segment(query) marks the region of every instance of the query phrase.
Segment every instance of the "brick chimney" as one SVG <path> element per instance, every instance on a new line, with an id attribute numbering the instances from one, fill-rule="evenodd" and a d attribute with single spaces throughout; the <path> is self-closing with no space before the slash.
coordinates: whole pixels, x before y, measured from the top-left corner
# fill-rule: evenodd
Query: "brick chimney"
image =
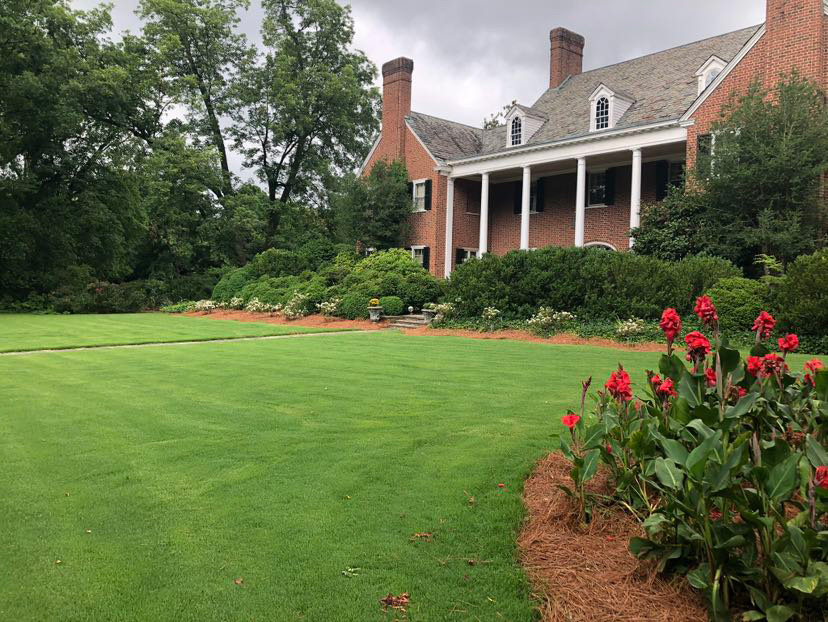
<path id="1" fill-rule="evenodd" d="M 767 66 L 765 78 L 766 86 L 770 87 L 778 81 L 780 73 L 788 73 L 796 67 L 799 74 L 815 81 L 822 86 L 826 86 L 826 61 L 825 57 L 826 31 L 825 4 L 823 0 L 767 0 L 766 11 Z"/>
<path id="2" fill-rule="evenodd" d="M 550 53 L 550 89 L 558 86 L 569 76 L 579 75 L 582 71 L 583 50 L 585 45 L 585 40 L 583 36 L 563 28 L 555 28 L 550 33 L 551 48 Z"/>
<path id="3" fill-rule="evenodd" d="M 383 141 L 392 147 L 389 151 L 395 159 L 404 159 L 405 151 L 405 118 L 411 111 L 412 76 L 414 67 L 413 60 L 403 57 L 399 57 L 384 64 L 382 68 L 383 80 L 383 96 L 382 127 Z"/>

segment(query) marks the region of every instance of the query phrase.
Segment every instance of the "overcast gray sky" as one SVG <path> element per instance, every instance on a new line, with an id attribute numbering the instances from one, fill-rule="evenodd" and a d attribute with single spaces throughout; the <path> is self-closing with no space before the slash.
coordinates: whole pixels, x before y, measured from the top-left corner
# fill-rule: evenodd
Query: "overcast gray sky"
<path id="1" fill-rule="evenodd" d="M 586 36 L 584 69 L 592 69 L 763 22 L 766 0 L 530 0 L 420 0 L 416 2 L 392 0 L 351 0 L 356 30 L 355 46 L 364 51 L 377 65 L 401 55 L 415 59 L 413 102 L 414 110 L 479 126 L 483 118 L 515 99 L 530 106 L 548 85 L 549 30 L 560 25 Z M 127 29 L 135 31 L 141 26 L 134 13 L 138 0 L 114 0 L 113 18 L 116 31 Z M 251 40 L 258 40 L 262 13 L 258 0 L 251 0 L 251 8 L 242 18 L 241 27 Z M 71 0 L 74 7 L 86 9 L 97 5 L 100 0 Z"/>

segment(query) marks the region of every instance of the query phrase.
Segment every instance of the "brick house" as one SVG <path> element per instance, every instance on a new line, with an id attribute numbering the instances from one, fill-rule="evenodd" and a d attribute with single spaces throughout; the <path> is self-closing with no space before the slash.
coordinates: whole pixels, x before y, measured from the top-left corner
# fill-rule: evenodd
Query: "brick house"
<path id="1" fill-rule="evenodd" d="M 699 152 L 709 153 L 715 143 L 709 129 L 732 92 L 744 92 L 754 79 L 772 87 L 782 73 L 795 69 L 824 87 L 828 81 L 828 0 L 767 0 L 766 23 L 583 73 L 582 67 L 585 38 L 561 27 L 551 31 L 549 86 L 532 106 L 514 105 L 507 113 L 504 126 L 482 129 L 411 111 L 413 61 L 402 57 L 383 65 L 382 131 L 361 169 L 366 174 L 378 159 L 403 159 L 410 174 L 414 207 L 408 244 L 413 256 L 437 276 L 449 276 L 455 266 L 473 256 L 549 246 L 598 246 L 618 251 L 632 247 L 629 229 L 639 224 L 641 203 L 662 200 L 670 183 L 679 183 L 685 166 L 692 166 Z"/>

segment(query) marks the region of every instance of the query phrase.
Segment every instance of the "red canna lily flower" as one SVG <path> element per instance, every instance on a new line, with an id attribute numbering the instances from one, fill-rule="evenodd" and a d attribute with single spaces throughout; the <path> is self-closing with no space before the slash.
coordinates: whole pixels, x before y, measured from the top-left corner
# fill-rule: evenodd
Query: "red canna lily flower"
<path id="1" fill-rule="evenodd" d="M 673 381 L 671 378 L 667 378 L 659 385 L 657 389 L 657 393 L 664 398 L 675 397 L 678 395 L 675 389 Z"/>
<path id="2" fill-rule="evenodd" d="M 747 358 L 747 372 L 754 376 L 758 376 L 762 368 L 762 358 L 757 356 L 751 356 Z"/>
<path id="3" fill-rule="evenodd" d="M 819 487 L 824 489 L 828 489 L 828 466 L 821 466 L 816 468 L 815 480 L 815 484 Z"/>
<path id="4" fill-rule="evenodd" d="M 563 416 L 561 421 L 565 426 L 571 430 L 574 430 L 574 428 L 580 420 L 581 418 L 579 415 L 571 414 Z"/>
<path id="5" fill-rule="evenodd" d="M 768 338 L 774 329 L 776 322 L 772 315 L 765 311 L 762 311 L 756 319 L 753 326 L 753 331 L 759 335 L 759 338 L 763 340 Z"/>
<path id="6" fill-rule="evenodd" d="M 685 342 L 688 348 L 687 360 L 698 362 L 705 359 L 712 349 L 709 341 L 703 334 L 698 331 L 694 331 L 685 336 Z"/>
<path id="7" fill-rule="evenodd" d="M 611 374 L 609 380 L 605 383 L 605 387 L 613 397 L 623 402 L 627 402 L 632 400 L 631 381 L 627 372 L 619 364 L 619 369 Z"/>
<path id="8" fill-rule="evenodd" d="M 804 367 L 807 373 L 805 374 L 804 381 L 815 387 L 815 375 L 819 370 L 823 369 L 824 365 L 821 360 L 815 358 L 805 363 Z"/>
<path id="9" fill-rule="evenodd" d="M 707 368 L 705 372 L 706 383 L 708 387 L 715 387 L 717 384 L 717 380 L 716 371 L 712 368 Z"/>
<path id="10" fill-rule="evenodd" d="M 682 329 L 682 324 L 681 319 L 676 310 L 672 308 L 664 309 L 659 325 L 667 339 L 671 344 L 680 334 Z"/>
<path id="11" fill-rule="evenodd" d="M 778 342 L 780 350 L 787 354 L 787 353 L 795 351 L 799 347 L 799 342 L 798 337 L 794 334 L 790 334 L 780 339 L 779 338 Z"/>
<path id="12" fill-rule="evenodd" d="M 718 315 L 711 299 L 707 296 L 702 296 L 697 298 L 696 304 L 694 310 L 702 322 L 710 326 L 714 326 L 718 321 Z"/>

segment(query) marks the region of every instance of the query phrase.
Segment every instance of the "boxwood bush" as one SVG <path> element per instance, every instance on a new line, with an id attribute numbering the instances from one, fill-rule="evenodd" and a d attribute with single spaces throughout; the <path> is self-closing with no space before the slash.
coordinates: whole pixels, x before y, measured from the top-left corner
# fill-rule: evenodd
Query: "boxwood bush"
<path id="1" fill-rule="evenodd" d="M 718 312 L 720 327 L 725 331 L 729 333 L 751 329 L 754 321 L 761 311 L 769 309 L 769 288 L 765 282 L 738 277 L 730 277 L 719 280 L 714 286 L 707 290 L 707 294 L 712 300 Z"/>
<path id="2" fill-rule="evenodd" d="M 811 336 L 828 336 L 828 248 L 811 255 L 801 256 L 789 265 L 786 276 L 780 280 L 775 289 L 774 295 L 778 318 L 782 329 Z"/>
<path id="3" fill-rule="evenodd" d="M 387 316 L 398 316 L 404 314 L 404 305 L 402 299 L 396 296 L 386 296 L 381 298 L 380 299 L 380 304 L 383 308 L 383 314 Z"/>
<path id="4" fill-rule="evenodd" d="M 741 276 L 740 270 L 725 260 L 708 257 L 696 257 L 677 262 L 669 262 L 630 253 L 610 253 L 597 249 L 548 247 L 537 251 L 514 251 L 504 256 L 486 255 L 480 260 L 461 265 L 453 274 L 448 284 L 446 298 L 456 303 L 461 316 L 478 317 L 487 306 L 501 310 L 504 319 L 528 318 L 542 306 L 575 313 L 584 318 L 657 318 L 665 307 L 674 306 L 681 312 L 690 311 L 686 300 L 693 300 L 722 278 Z"/>

